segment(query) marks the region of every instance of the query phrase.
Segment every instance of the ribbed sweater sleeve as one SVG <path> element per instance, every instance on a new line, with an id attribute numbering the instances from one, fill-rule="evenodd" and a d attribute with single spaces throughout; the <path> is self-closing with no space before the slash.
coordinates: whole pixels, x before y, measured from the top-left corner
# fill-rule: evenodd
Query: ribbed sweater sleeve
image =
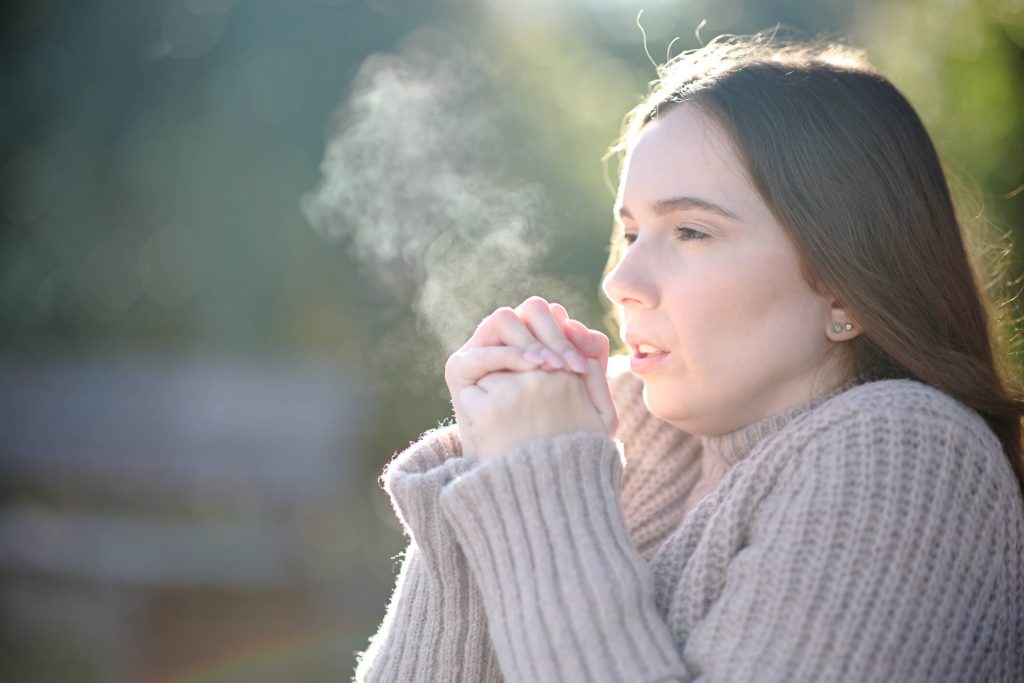
<path id="1" fill-rule="evenodd" d="M 595 681 L 642 683 L 680 679 L 687 675 L 669 630 L 655 607 L 653 579 L 649 566 L 631 542 L 619 501 L 623 462 L 619 444 L 605 435 L 581 432 L 530 441 L 461 474 L 444 488 L 439 501 L 459 540 L 482 594 L 492 642 L 506 682 Z"/>
<path id="2" fill-rule="evenodd" d="M 358 662 L 354 680 L 358 682 L 500 681 L 501 677 L 490 642 L 480 594 L 467 568 L 465 558 L 438 506 L 438 496 L 446 483 L 473 468 L 475 462 L 462 456 L 456 427 L 452 426 L 428 432 L 389 463 L 381 477 L 381 482 L 410 541 L 383 622 Z"/>
<path id="3" fill-rule="evenodd" d="M 466 564 L 466 558 L 448 522 L 440 516 L 438 497 L 443 487 L 476 464 L 462 456 L 457 427 L 451 426 L 430 431 L 388 463 L 380 480 L 410 540 L 384 618 L 366 650 L 360 654 L 354 680 L 360 683 L 374 681 L 499 681 L 503 679 L 490 640 L 480 592 Z M 648 555 L 672 527 L 671 514 L 649 515 L 652 503 L 659 513 L 692 486 L 692 477 L 680 478 L 682 489 L 636 475 L 631 489 L 624 491 L 631 514 L 630 522 L 643 528 L 630 531 L 645 540 Z M 619 432 L 626 438 L 635 433 L 659 432 L 641 400 L 642 384 L 626 372 L 628 365 L 612 365 L 609 380 L 621 419 Z M 647 440 L 651 443 L 640 453 L 654 459 L 676 444 L 677 435 L 665 436 Z M 643 466 L 632 470 L 646 472 Z"/>
<path id="4" fill-rule="evenodd" d="M 757 505 L 748 525 L 732 527 L 741 550 L 730 556 L 701 558 L 706 577 L 689 577 L 689 585 L 707 585 L 709 575 L 725 577 L 717 598 L 691 628 L 684 650 L 684 662 L 704 681 L 1024 681 L 1024 641 L 1020 597 L 1024 588 L 1024 512 L 1012 472 L 994 435 L 977 420 L 962 419 L 963 413 L 922 406 L 911 411 L 852 401 L 827 425 L 817 424 L 802 446 L 780 456 L 751 487 L 755 497 L 745 496 L 715 514 L 743 517 L 739 506 Z M 719 548 L 733 541 L 723 536 Z"/>

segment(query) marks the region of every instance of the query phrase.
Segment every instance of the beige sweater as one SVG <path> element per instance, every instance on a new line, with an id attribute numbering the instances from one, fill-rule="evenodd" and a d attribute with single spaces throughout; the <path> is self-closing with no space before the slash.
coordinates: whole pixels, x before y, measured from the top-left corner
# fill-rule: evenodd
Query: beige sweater
<path id="1" fill-rule="evenodd" d="M 712 438 L 691 436 L 649 415 L 642 402 L 640 382 L 618 363 L 609 375 L 620 416 L 619 440 L 582 432 L 537 440 L 482 464 L 463 458 L 454 426 L 431 431 L 389 463 L 381 479 L 410 540 L 384 621 L 357 665 L 357 681 L 570 681 L 647 683 L 677 681 L 1024 681 L 1024 509 L 1014 476 L 995 436 L 979 415 L 935 388 L 908 379 L 852 384 L 726 435 Z"/>

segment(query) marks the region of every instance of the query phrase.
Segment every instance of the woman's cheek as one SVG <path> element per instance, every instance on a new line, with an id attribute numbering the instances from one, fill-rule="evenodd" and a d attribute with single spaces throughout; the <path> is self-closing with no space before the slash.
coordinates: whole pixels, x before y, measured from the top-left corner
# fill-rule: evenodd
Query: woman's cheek
<path id="1" fill-rule="evenodd" d="M 750 322 L 749 300 L 757 294 L 750 291 L 750 275 L 743 272 L 739 262 L 728 254 L 697 253 L 691 261 L 691 269 L 679 275 L 678 283 L 674 288 L 673 302 L 678 359 L 686 370 L 689 386 L 700 385 L 700 375 L 718 366 L 716 359 L 737 335 L 743 335 Z M 694 263 L 697 256 L 706 256 L 707 260 Z"/>

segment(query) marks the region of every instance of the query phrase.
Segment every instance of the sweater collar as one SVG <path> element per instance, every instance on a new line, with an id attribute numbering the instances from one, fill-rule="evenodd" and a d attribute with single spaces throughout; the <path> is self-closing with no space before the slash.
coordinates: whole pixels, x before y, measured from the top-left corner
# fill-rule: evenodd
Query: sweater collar
<path id="1" fill-rule="evenodd" d="M 796 418 L 812 410 L 829 399 L 857 385 L 858 381 L 850 380 L 815 398 L 793 406 L 781 412 L 721 435 L 700 437 L 705 453 L 709 454 L 721 468 L 726 469 L 748 456 L 755 446 L 782 429 Z"/>

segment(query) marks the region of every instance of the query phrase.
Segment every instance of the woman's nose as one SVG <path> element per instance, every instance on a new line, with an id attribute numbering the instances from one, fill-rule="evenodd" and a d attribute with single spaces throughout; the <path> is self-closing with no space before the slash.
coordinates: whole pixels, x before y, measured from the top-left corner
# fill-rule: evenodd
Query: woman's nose
<path id="1" fill-rule="evenodd" d="M 602 282 L 602 288 L 606 296 L 617 305 L 624 306 L 630 303 L 647 307 L 655 306 L 657 302 L 656 289 L 653 285 L 654 274 L 650 263 L 644 263 L 638 249 L 634 246 L 627 250 L 620 258 L 618 263 Z"/>

